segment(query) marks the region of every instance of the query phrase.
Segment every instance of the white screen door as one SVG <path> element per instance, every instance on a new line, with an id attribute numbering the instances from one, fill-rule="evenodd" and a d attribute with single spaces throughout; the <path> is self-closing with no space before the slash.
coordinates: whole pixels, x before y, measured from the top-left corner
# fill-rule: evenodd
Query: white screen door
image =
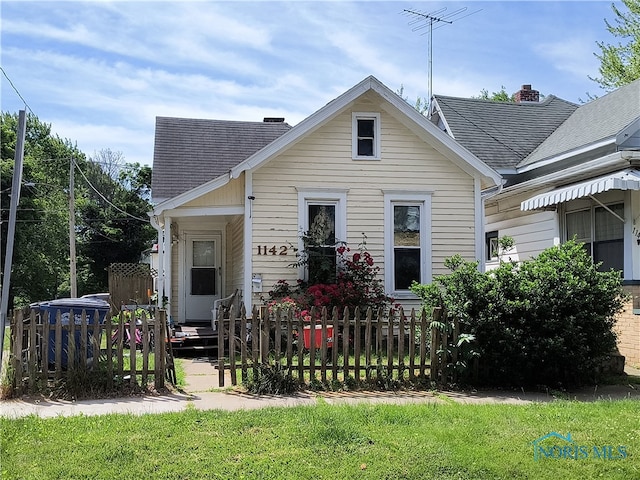
<path id="1" fill-rule="evenodd" d="M 212 308 L 214 300 L 220 298 L 222 276 L 220 269 L 220 262 L 221 254 L 220 250 L 221 240 L 220 236 L 199 236 L 187 236 L 185 275 L 185 315 L 187 321 L 210 321 Z"/>

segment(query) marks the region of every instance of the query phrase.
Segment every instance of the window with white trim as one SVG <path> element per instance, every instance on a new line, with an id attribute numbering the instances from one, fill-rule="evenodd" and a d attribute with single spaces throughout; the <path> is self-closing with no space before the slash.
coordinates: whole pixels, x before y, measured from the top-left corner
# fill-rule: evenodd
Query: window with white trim
<path id="1" fill-rule="evenodd" d="M 346 192 L 316 191 L 299 192 L 299 219 L 300 229 L 303 236 L 299 241 L 299 250 L 306 253 L 307 263 L 302 268 L 301 274 L 303 278 L 311 283 L 329 283 L 335 280 L 337 265 L 336 249 L 346 237 Z"/>
<path id="2" fill-rule="evenodd" d="M 368 160 L 376 160 L 380 159 L 380 113 L 352 113 L 352 155 L 353 159 Z"/>
<path id="3" fill-rule="evenodd" d="M 577 241 L 584 243 L 584 247 L 595 263 L 602 263 L 599 270 L 606 271 L 611 269 L 623 271 L 624 265 L 624 223 L 619 219 L 624 217 L 624 203 L 619 203 L 605 206 L 596 206 L 586 209 L 567 213 L 565 217 L 567 240 L 575 237 Z"/>
<path id="4" fill-rule="evenodd" d="M 408 293 L 412 282 L 427 283 L 431 281 L 431 195 L 394 194 L 385 196 L 385 284 L 388 291 L 397 294 Z"/>

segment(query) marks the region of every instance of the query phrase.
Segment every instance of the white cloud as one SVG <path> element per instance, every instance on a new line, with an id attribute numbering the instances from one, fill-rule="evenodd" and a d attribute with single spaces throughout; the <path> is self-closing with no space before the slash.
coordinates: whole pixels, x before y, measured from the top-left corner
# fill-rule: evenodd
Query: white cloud
<path id="1" fill-rule="evenodd" d="M 114 151 L 118 151 L 123 153 L 125 161 L 130 163 L 137 162 L 144 164 L 151 164 L 153 153 L 152 145 L 154 140 L 153 126 L 150 130 L 149 125 L 142 125 L 137 129 L 101 124 L 89 124 L 75 123 L 65 118 L 51 118 L 50 121 L 52 125 L 52 132 L 64 139 L 69 139 L 78 144 L 78 148 L 90 157 L 101 150 L 109 148 Z"/>
<path id="2" fill-rule="evenodd" d="M 122 151 L 128 161 L 151 162 L 156 115 L 260 121 L 265 116 L 281 116 L 294 125 L 369 75 L 374 75 L 395 92 L 402 86 L 409 101 L 428 95 L 427 39 L 412 31 L 407 18 L 401 15 L 403 2 L 270 2 L 182 1 L 165 2 L 125 1 L 99 2 L 54 1 L 40 2 L 2 2 L 2 66 L 36 114 L 63 136 L 78 142 L 88 155 L 103 148 Z M 514 92 L 522 82 L 539 84 L 541 92 L 567 97 L 566 92 L 585 92 L 586 75 L 598 73 L 592 53 L 593 41 L 609 3 L 547 2 L 527 5 L 527 17 L 522 19 L 520 2 L 489 2 L 480 6 L 484 11 L 435 33 L 433 91 L 442 95 L 477 96 L 482 88 L 497 90 L 503 85 Z M 2 78 L 2 110 L 15 112 L 22 104 L 6 80 Z M 597 27 L 584 28 L 586 17 Z M 449 11 L 459 7 L 448 2 Z"/>
<path id="3" fill-rule="evenodd" d="M 585 37 L 571 37 L 556 42 L 540 43 L 534 47 L 535 52 L 540 56 L 548 59 L 557 70 L 564 71 L 581 78 L 585 78 L 589 75 L 594 76 L 598 68 L 598 62 L 593 53 L 593 40 Z"/>

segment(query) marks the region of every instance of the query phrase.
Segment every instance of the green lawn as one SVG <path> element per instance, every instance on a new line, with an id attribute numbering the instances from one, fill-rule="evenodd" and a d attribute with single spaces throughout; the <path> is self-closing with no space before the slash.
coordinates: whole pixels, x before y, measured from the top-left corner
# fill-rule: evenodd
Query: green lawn
<path id="1" fill-rule="evenodd" d="M 315 407 L 274 408 L 235 412 L 189 410 L 182 413 L 138 416 L 122 415 L 44 419 L 33 417 L 15 420 L 0 419 L 2 479 L 44 479 L 65 478 L 117 479 L 150 478 L 183 479 L 217 478 L 226 479 L 539 479 L 640 479 L 640 402 L 627 400 L 593 403 L 559 402 L 523 406 L 505 405 L 464 405 L 456 404 L 331 406 L 321 402 Z M 544 458 L 535 462 L 532 441 L 550 432 L 570 433 L 577 444 L 588 447 L 621 446 L 626 449 L 626 458 L 607 460 L 592 458 L 573 460 Z M 562 442 L 550 438 L 545 444 L 549 448 Z"/>

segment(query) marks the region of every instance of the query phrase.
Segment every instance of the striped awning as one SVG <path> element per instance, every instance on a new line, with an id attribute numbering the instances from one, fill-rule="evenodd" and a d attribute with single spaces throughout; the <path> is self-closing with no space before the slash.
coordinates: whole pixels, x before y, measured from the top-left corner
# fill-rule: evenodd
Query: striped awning
<path id="1" fill-rule="evenodd" d="M 544 194 L 540 194 L 521 202 L 521 210 L 524 211 L 542 209 L 553 205 L 596 194 L 612 190 L 640 190 L 640 171 L 636 169 L 627 169 L 616 172 L 582 182 L 558 188 Z"/>

